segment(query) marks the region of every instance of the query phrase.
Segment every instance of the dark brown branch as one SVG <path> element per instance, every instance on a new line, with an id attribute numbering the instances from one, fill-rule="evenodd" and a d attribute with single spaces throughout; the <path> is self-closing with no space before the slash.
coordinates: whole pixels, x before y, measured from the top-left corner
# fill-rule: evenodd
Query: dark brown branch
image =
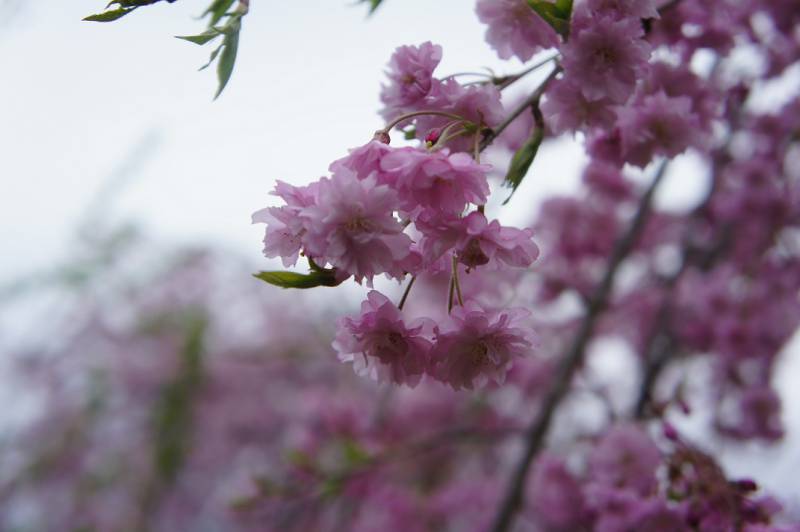
<path id="1" fill-rule="evenodd" d="M 653 196 L 666 173 L 667 165 L 666 160 L 660 166 L 650 186 L 641 198 L 638 208 L 627 230 L 616 243 L 606 270 L 600 283 L 588 301 L 585 315 L 573 340 L 563 358 L 557 374 L 526 434 L 526 448 L 510 479 L 502 502 L 492 526 L 493 532 L 503 532 L 508 530 L 512 524 L 523 497 L 525 481 L 532 461 L 542 448 L 556 409 L 567 393 L 574 373 L 583 363 L 586 348 L 592 336 L 596 322 L 602 311 L 606 307 L 620 265 L 632 250 L 642 231 L 650 213 Z"/>

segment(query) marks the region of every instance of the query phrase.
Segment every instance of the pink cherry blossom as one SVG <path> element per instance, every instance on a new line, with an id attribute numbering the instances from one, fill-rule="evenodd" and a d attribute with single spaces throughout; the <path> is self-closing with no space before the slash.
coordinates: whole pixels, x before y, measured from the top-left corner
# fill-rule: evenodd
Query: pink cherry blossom
<path id="1" fill-rule="evenodd" d="M 562 63 L 565 73 L 565 79 L 581 89 L 584 96 L 589 100 L 599 100 L 607 98 L 616 103 L 624 103 L 634 91 L 638 78 L 645 74 L 650 53 L 650 47 L 643 38 L 643 31 L 639 19 L 625 19 L 619 20 L 610 16 L 595 16 L 578 10 L 573 18 L 574 29 L 567 43 L 562 46 L 563 59 Z M 590 20 L 583 20 L 587 16 Z"/>
<path id="2" fill-rule="evenodd" d="M 486 176 L 489 166 L 476 163 L 467 153 L 450 153 L 445 149 L 433 152 L 417 149 L 407 148 L 396 150 L 384 156 L 381 161 L 381 169 L 395 176 L 397 189 L 402 203 L 401 208 L 410 213 L 418 213 L 421 209 L 431 209 L 454 214 L 462 212 L 468 203 L 477 204 L 485 203 L 489 193 L 489 188 Z"/>
<path id="3" fill-rule="evenodd" d="M 472 212 L 463 220 L 465 233 L 458 245 L 458 260 L 469 268 L 491 263 L 496 267 L 501 265 L 516 267 L 528 267 L 535 261 L 539 254 L 539 249 L 532 240 L 533 231 L 529 228 L 523 229 L 501 226 L 497 220 L 487 221 L 486 217 L 481 212 Z"/>
<path id="4" fill-rule="evenodd" d="M 592 478 L 595 482 L 617 488 L 627 488 L 641 495 L 648 495 L 656 486 L 656 470 L 661 462 L 661 453 L 652 440 L 642 429 L 633 425 L 617 425 L 606 433 L 593 449 L 591 456 L 591 470 Z"/>
<path id="5" fill-rule="evenodd" d="M 429 41 L 417 46 L 401 46 L 397 48 L 390 60 L 387 73 L 390 83 L 383 86 L 380 97 L 385 106 L 384 116 L 388 121 L 394 118 L 404 110 L 417 103 L 430 93 L 436 81 L 432 76 L 442 57 L 442 47 Z"/>
<path id="6" fill-rule="evenodd" d="M 303 245 L 303 239 L 306 229 L 300 213 L 303 209 L 314 204 L 317 184 L 313 183 L 306 187 L 296 187 L 282 181 L 278 180 L 273 195 L 279 196 L 287 203 L 283 207 L 268 207 L 253 214 L 252 219 L 253 223 L 267 223 L 267 228 L 264 243 L 264 255 L 269 258 L 281 257 L 284 266 L 290 266 L 295 264 Z"/>
<path id="7" fill-rule="evenodd" d="M 513 364 L 514 358 L 527 356 L 531 354 L 534 348 L 533 332 L 523 324 L 530 314 L 526 309 L 514 308 L 497 311 L 486 311 L 474 301 L 467 301 L 465 305 L 453 308 L 448 320 L 438 331 L 431 358 L 431 374 L 456 390 L 483 387 L 491 380 L 499 384 L 503 383 L 507 372 Z"/>
<path id="8" fill-rule="evenodd" d="M 698 146 L 702 143 L 698 135 L 699 123 L 697 116 L 692 113 L 692 101 L 686 97 L 671 98 L 662 92 L 644 97 L 642 101 L 632 106 L 621 109 L 619 113 L 618 125 L 621 133 L 623 155 L 627 161 L 637 166 L 645 167 L 657 154 L 672 158 L 681 153 L 691 146 Z"/>
<path id="9" fill-rule="evenodd" d="M 616 117 L 613 107 L 614 103 L 608 98 L 604 96 L 596 99 L 589 99 L 585 96 L 581 86 L 569 79 L 561 79 L 551 84 L 541 105 L 541 109 L 547 124 L 554 134 L 560 134 L 567 131 L 576 131 L 586 127 L 601 127 L 613 124 Z"/>
<path id="10" fill-rule="evenodd" d="M 558 46 L 559 38 L 555 31 L 531 8 L 525 0 L 478 0 L 476 7 L 476 12 L 480 21 L 487 25 L 486 40 L 496 51 L 501 59 L 508 59 L 514 55 L 523 61 L 528 61 L 534 54 L 542 49 Z"/>
<path id="11" fill-rule="evenodd" d="M 358 179 L 364 179 L 375 173 L 377 184 L 384 184 L 393 185 L 391 177 L 387 174 L 381 172 L 380 162 L 385 155 L 393 151 L 391 147 L 374 139 L 367 144 L 351 150 L 347 156 L 333 162 L 329 167 L 330 173 L 336 173 L 339 169 L 344 168 L 354 173 Z"/>
<path id="12" fill-rule="evenodd" d="M 365 278 L 371 281 L 374 275 L 385 273 L 398 277 L 404 274 L 397 263 L 409 255 L 412 241 L 403 231 L 403 227 L 393 214 L 398 205 L 397 193 L 386 185 L 377 185 L 373 176 L 359 181 L 353 173 L 341 170 L 330 178 L 323 178 L 318 184 L 316 204 L 303 210 L 301 214 L 307 221 L 307 232 L 304 238 L 306 252 L 320 264 L 327 263 L 354 276 L 358 282 Z"/>
<path id="13" fill-rule="evenodd" d="M 598 14 L 605 14 L 610 13 L 619 18 L 634 18 L 638 19 L 655 18 L 659 18 L 659 15 L 655 0 L 588 0 L 587 5 L 589 9 Z"/>
<path id="14" fill-rule="evenodd" d="M 428 320 L 418 320 L 406 326 L 400 311 L 385 296 L 373 290 L 361 306 L 361 313 L 357 318 L 345 317 L 339 320 L 337 335 L 333 345 L 339 354 L 339 359 L 344 362 L 352 362 L 356 373 L 370 377 L 376 380 L 416 386 L 427 367 L 431 343 L 424 335 L 432 333 L 432 326 Z"/>

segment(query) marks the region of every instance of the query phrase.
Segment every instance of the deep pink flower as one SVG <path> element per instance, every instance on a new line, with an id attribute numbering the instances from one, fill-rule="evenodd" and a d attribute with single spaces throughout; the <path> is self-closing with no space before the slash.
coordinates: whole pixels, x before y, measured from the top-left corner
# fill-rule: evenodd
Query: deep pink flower
<path id="1" fill-rule="evenodd" d="M 381 381 L 416 386 L 427 367 L 431 343 L 424 335 L 431 333 L 433 327 L 429 320 L 417 320 L 409 325 L 405 324 L 402 315 L 395 305 L 379 292 L 373 290 L 369 292 L 367 299 L 362 303 L 360 315 L 354 318 L 346 317 L 339 320 L 336 338 L 333 344 L 341 361 L 352 362 L 357 374 Z"/>
<path id="2" fill-rule="evenodd" d="M 722 104 L 720 96 L 709 81 L 702 78 L 692 72 L 687 65 L 674 65 L 661 61 L 650 64 L 648 76 L 644 79 L 639 91 L 641 95 L 651 95 L 659 93 L 663 93 L 670 98 L 685 97 L 691 101 L 691 111 L 697 118 L 704 132 L 710 130 L 713 120 L 721 115 Z M 736 106 L 737 112 L 743 103 L 739 102 Z"/>
<path id="3" fill-rule="evenodd" d="M 528 4 L 525 0 L 478 0 L 476 7 L 476 12 L 480 21 L 488 25 L 486 33 L 486 40 L 497 52 L 500 58 L 509 59 L 513 54 L 523 61 L 528 61 L 537 52 L 542 49 L 558 46 L 559 38 L 557 34 Z"/>
<path id="4" fill-rule="evenodd" d="M 723 403 L 723 406 L 731 406 L 730 410 L 718 413 L 717 426 L 726 435 L 740 439 L 752 439 L 759 438 L 769 441 L 779 440 L 784 434 L 781 416 L 782 403 L 780 398 L 776 392 L 767 386 L 756 386 L 742 391 L 740 396 L 736 398 L 737 405 Z"/>
<path id="5" fill-rule="evenodd" d="M 583 182 L 594 192 L 615 201 L 621 201 L 631 198 L 634 188 L 632 182 L 625 178 L 620 169 L 613 165 L 600 160 L 592 160 L 583 172 Z"/>
<path id="6" fill-rule="evenodd" d="M 580 484 L 567 468 L 561 459 L 550 454 L 543 454 L 537 460 L 532 472 L 531 480 L 527 491 L 530 495 L 534 519 L 543 523 L 548 529 L 561 530 L 575 530 L 584 528 L 586 518 L 582 491 Z"/>
<path id="7" fill-rule="evenodd" d="M 383 118 L 390 120 L 401 114 L 402 110 L 414 105 L 428 95 L 434 84 L 433 72 L 441 60 L 442 56 L 442 48 L 428 41 L 418 46 L 401 46 L 396 49 L 390 60 L 387 75 L 390 81 L 389 85 L 383 85 L 380 98 L 386 107 Z"/>
<path id="8" fill-rule="evenodd" d="M 618 18 L 633 18 L 637 19 L 658 18 L 659 15 L 655 0 L 588 0 L 586 5 L 589 9 L 598 14 L 612 14 Z"/>
<path id="9" fill-rule="evenodd" d="M 671 158 L 681 153 L 690 146 L 701 146 L 702 140 L 699 134 L 700 125 L 696 115 L 692 111 L 692 104 L 690 99 L 686 97 L 671 98 L 661 92 L 645 97 L 639 103 L 619 109 L 618 124 L 621 133 L 623 156 L 626 161 L 640 167 L 645 167 L 657 154 Z"/>
<path id="10" fill-rule="evenodd" d="M 639 19 L 625 19 L 619 20 L 611 16 L 595 16 L 585 13 L 579 16 L 580 10 L 573 18 L 573 31 L 568 42 L 562 46 L 562 65 L 565 71 L 565 79 L 580 89 L 588 100 L 599 100 L 607 98 L 617 103 L 624 103 L 634 91 L 637 81 L 646 71 L 650 50 L 649 44 L 643 38 L 643 30 Z M 581 16 L 590 18 L 582 22 Z"/>
<path id="11" fill-rule="evenodd" d="M 467 153 L 450 153 L 445 149 L 433 152 L 410 148 L 401 148 L 384 156 L 381 161 L 381 170 L 393 174 L 402 203 L 401 208 L 410 213 L 419 213 L 421 209 L 431 209 L 454 214 L 461 213 L 469 203 L 484 204 L 489 193 L 489 188 L 486 176 L 489 166 L 476 163 Z"/>
<path id="12" fill-rule="evenodd" d="M 373 276 L 384 273 L 400 278 L 404 274 L 398 263 L 409 255 L 412 241 L 403 231 L 403 227 L 393 214 L 399 205 L 396 192 L 386 185 L 377 185 L 373 176 L 360 180 L 352 173 L 342 169 L 331 178 L 323 178 L 318 184 L 316 204 L 305 209 L 301 213 L 307 220 L 307 232 L 304 238 L 306 252 L 321 264 L 326 263 L 353 275 L 358 282 L 365 278 L 371 281 Z"/>
<path id="13" fill-rule="evenodd" d="M 633 425 L 617 425 L 609 430 L 596 445 L 591 455 L 591 474 L 594 482 L 616 488 L 627 488 L 641 495 L 649 495 L 656 487 L 656 470 L 661 463 L 661 453 L 652 440 L 642 429 Z"/>
<path id="14" fill-rule="evenodd" d="M 596 99 L 588 99 L 584 94 L 580 85 L 576 84 L 574 80 L 563 79 L 553 82 L 548 88 L 545 99 L 540 106 L 547 124 L 554 134 L 560 134 L 567 131 L 575 131 L 581 129 L 585 126 L 592 127 L 602 127 L 612 125 L 616 117 L 613 107 L 614 103 L 608 98 L 604 96 Z"/>
<path id="15" fill-rule="evenodd" d="M 436 341 L 431 358 L 431 374 L 454 389 L 471 389 L 484 386 L 489 380 L 502 384 L 514 358 L 529 355 L 534 348 L 533 332 L 522 324 L 530 314 L 526 309 L 514 308 L 494 312 L 486 311 L 473 301 L 467 301 L 463 307 L 459 306 L 453 308 L 448 320 L 436 334 Z"/>

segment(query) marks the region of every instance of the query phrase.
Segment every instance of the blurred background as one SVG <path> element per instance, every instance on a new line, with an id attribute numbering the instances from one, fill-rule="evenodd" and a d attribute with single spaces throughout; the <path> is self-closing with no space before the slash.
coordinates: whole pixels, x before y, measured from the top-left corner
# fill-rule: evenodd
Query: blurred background
<path id="1" fill-rule="evenodd" d="M 299 185 L 325 175 L 329 163 L 369 140 L 373 131 L 383 125 L 377 115 L 379 88 L 387 60 L 396 46 L 432 40 L 444 47 L 440 74 L 489 68 L 504 72 L 517 70 L 519 63 L 499 61 L 483 40 L 484 29 L 464 0 L 389 0 L 369 19 L 366 5 L 340 0 L 285 2 L 254 0 L 244 21 L 235 73 L 219 100 L 211 102 L 217 82 L 214 70 L 195 71 L 207 61 L 210 49 L 172 38 L 202 32 L 204 2 L 187 0 L 150 6 L 108 25 L 81 21 L 84 16 L 102 11 L 104 3 L 91 0 L 0 0 L 0 60 L 6 81 L 0 85 L 0 155 L 3 190 L 0 201 L 0 350 L 44 341 L 58 344 L 63 338 L 42 338 L 42 316 L 68 318 L 76 300 L 61 293 L 30 297 L 49 282 L 80 284 L 130 239 L 148 242 L 112 271 L 135 278 L 158 268 L 161 260 L 178 248 L 210 248 L 235 263 L 244 278 L 249 271 L 281 267 L 261 256 L 262 225 L 250 225 L 251 213 L 274 202 L 269 195 L 277 178 Z M 794 384 L 800 372 L 800 356 L 791 356 L 777 374 L 785 399 L 786 440 L 769 450 L 748 446 L 715 449 L 737 476 L 751 475 L 791 499 L 800 500 L 800 488 L 790 472 L 800 469 L 800 389 Z M 527 179 L 508 208 L 497 213 L 509 223 L 527 224 L 541 198 L 576 187 L 584 160 L 579 142 L 566 138 L 548 146 L 535 161 L 538 179 Z M 692 156 L 682 156 L 659 198 L 660 203 L 681 210 L 690 208 L 705 185 L 693 172 Z M 12 407 L 4 425 L 24 420 L 36 402 L 12 384 L 0 387 L 0 400 Z M 343 314 L 342 299 L 331 302 L 326 291 L 313 304 Z M 248 279 L 247 290 L 261 290 L 260 298 L 278 298 L 276 289 Z M 352 293 L 351 306 L 364 291 L 352 286 L 336 293 Z M 797 341 L 789 348 L 797 355 Z"/>

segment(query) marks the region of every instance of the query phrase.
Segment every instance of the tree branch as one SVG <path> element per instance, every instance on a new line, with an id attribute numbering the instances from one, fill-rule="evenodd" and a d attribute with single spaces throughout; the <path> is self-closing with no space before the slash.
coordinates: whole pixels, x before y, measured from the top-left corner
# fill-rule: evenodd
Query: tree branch
<path id="1" fill-rule="evenodd" d="M 522 500 L 527 473 L 534 458 L 542 448 L 556 409 L 567 393 L 574 373 L 583 362 L 586 348 L 592 336 L 597 319 L 607 304 L 619 266 L 631 251 L 642 231 L 650 213 L 653 196 L 666 173 L 667 161 L 663 161 L 650 186 L 641 198 L 638 208 L 627 230 L 616 243 L 606 270 L 600 283 L 588 301 L 585 315 L 576 334 L 563 359 L 556 376 L 526 434 L 526 448 L 509 481 L 503 501 L 497 513 L 492 528 L 493 532 L 503 532 L 509 529 Z"/>
<path id="2" fill-rule="evenodd" d="M 557 75 L 561 70 L 560 65 L 555 67 L 548 76 L 530 96 L 525 101 L 512 111 L 510 115 L 499 125 L 495 128 L 488 130 L 488 132 L 484 137 L 480 144 L 480 151 L 484 150 L 517 118 L 527 109 L 538 102 L 549 84 Z"/>

